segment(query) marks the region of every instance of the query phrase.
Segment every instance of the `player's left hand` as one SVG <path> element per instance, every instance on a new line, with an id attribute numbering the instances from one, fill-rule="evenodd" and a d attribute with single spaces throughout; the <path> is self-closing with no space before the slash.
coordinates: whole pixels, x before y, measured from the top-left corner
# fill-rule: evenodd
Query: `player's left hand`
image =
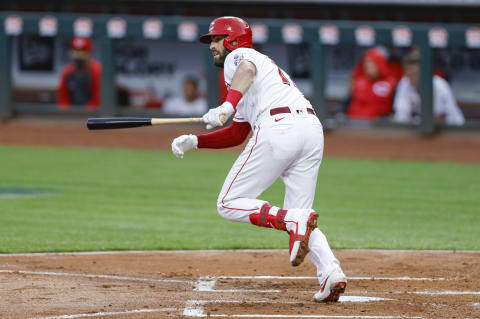
<path id="1" fill-rule="evenodd" d="M 183 135 L 178 137 L 173 140 L 172 145 L 172 151 L 174 155 L 178 158 L 183 158 L 185 152 L 195 148 L 197 148 L 198 143 L 198 139 L 197 136 L 193 135 L 189 134 L 191 135 Z"/>
<path id="2" fill-rule="evenodd" d="M 234 112 L 234 108 L 231 103 L 226 101 L 221 105 L 215 108 L 211 109 L 202 117 L 207 129 L 211 129 L 215 127 L 223 126 L 228 119 Z"/>

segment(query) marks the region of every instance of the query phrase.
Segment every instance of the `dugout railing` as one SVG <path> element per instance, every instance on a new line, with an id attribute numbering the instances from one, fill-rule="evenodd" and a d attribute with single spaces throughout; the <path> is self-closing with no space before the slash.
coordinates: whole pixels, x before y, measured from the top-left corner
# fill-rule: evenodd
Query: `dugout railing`
<path id="1" fill-rule="evenodd" d="M 434 120 L 433 111 L 432 77 L 433 73 L 433 49 L 438 48 L 459 46 L 473 48 L 480 48 L 480 28 L 474 25 L 389 22 L 385 21 L 377 22 L 327 21 L 255 19 L 248 19 L 254 31 L 254 42 L 261 43 L 271 42 L 291 44 L 308 43 L 310 50 L 310 78 L 312 85 L 312 102 L 319 117 L 323 120 L 327 119 L 325 87 L 326 89 L 325 53 L 327 46 L 346 44 L 370 47 L 377 45 L 389 45 L 409 47 L 416 44 L 420 51 L 421 82 L 420 93 L 422 103 L 421 110 L 421 122 L 417 129 L 423 134 L 432 134 L 437 125 Z M 114 41 L 121 38 L 142 37 L 160 40 L 197 41 L 197 35 L 206 33 L 211 19 L 187 17 L 112 15 L 56 14 L 7 12 L 0 12 L 1 29 L 0 34 L 0 116 L 5 118 L 17 114 L 26 114 L 34 112 L 58 113 L 58 105 L 44 104 L 39 108 L 27 103 L 14 103 L 12 96 L 12 83 L 11 64 L 12 38 L 21 34 L 39 34 L 43 36 L 93 36 L 99 41 L 102 68 L 101 95 L 101 107 L 94 115 L 111 116 L 134 115 L 132 110 L 117 107 L 115 91 Z M 213 106 L 218 105 L 218 79 L 217 70 L 212 64 L 208 46 L 205 46 L 204 60 L 208 83 L 207 88 L 208 105 Z M 478 121 L 467 121 L 465 127 L 480 128 Z M 87 111 L 69 110 L 63 113 L 76 113 L 87 114 Z M 87 21 L 92 23 L 89 31 Z"/>

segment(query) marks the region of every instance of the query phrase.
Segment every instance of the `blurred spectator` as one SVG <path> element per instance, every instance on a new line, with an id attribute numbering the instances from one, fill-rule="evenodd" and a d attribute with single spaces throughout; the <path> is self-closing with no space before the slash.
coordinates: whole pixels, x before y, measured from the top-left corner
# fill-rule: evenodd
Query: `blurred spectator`
<path id="1" fill-rule="evenodd" d="M 144 107 L 147 108 L 162 108 L 164 104 L 164 100 L 161 98 L 157 96 L 157 92 L 152 82 L 147 88 L 145 91 L 145 100 Z"/>
<path id="2" fill-rule="evenodd" d="M 449 81 L 449 78 L 442 68 L 436 65 L 434 65 L 434 75 L 437 75 L 441 77 L 447 81 Z M 414 55 L 416 55 L 418 58 L 419 60 L 420 54 L 420 49 L 418 45 L 415 45 L 411 47 L 409 54 Z"/>
<path id="3" fill-rule="evenodd" d="M 421 103 L 419 92 L 420 69 L 419 62 L 419 51 L 413 51 L 404 57 L 404 67 L 405 75 L 398 84 L 394 102 L 394 121 L 400 123 L 410 123 L 415 118 L 420 115 Z M 438 75 L 433 75 L 433 106 L 434 118 L 445 120 L 446 123 L 452 125 L 464 125 L 465 119 L 461 111 L 456 102 L 455 98 L 448 82 Z"/>
<path id="4" fill-rule="evenodd" d="M 175 115 L 203 115 L 207 110 L 207 103 L 205 99 L 201 95 L 198 89 L 198 82 L 196 78 L 192 77 L 186 77 L 183 82 L 183 96 L 175 96 L 167 99 L 163 108 L 164 114 Z"/>
<path id="5" fill-rule="evenodd" d="M 381 116 L 385 116 L 391 113 L 392 99 L 396 81 L 389 68 L 387 59 L 384 53 L 378 48 L 367 50 L 364 55 L 355 68 L 352 77 L 350 86 L 351 94 L 351 100 L 348 106 L 347 112 L 350 117 L 356 119 L 375 119 Z"/>
<path id="6" fill-rule="evenodd" d="M 398 54 L 393 46 L 391 46 L 386 49 L 388 53 L 388 66 L 390 70 L 391 74 L 395 79 L 396 83 L 398 83 L 403 76 L 403 68 L 401 59 L 401 55 Z"/>
<path id="7" fill-rule="evenodd" d="M 60 107 L 64 109 L 69 108 L 70 105 L 87 105 L 88 109 L 95 109 L 99 107 L 100 102 L 101 67 L 100 63 L 92 59 L 92 41 L 88 38 L 76 37 L 71 40 L 70 47 L 70 57 L 73 62 L 67 65 L 62 72 L 57 95 L 57 100 Z"/>

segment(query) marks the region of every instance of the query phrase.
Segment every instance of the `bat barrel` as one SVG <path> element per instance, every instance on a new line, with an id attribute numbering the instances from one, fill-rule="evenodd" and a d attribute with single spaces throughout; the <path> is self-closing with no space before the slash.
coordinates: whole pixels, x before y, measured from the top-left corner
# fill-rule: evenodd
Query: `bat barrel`
<path id="1" fill-rule="evenodd" d="M 151 124 L 152 118 L 121 118 L 115 117 L 117 118 L 89 118 L 87 121 L 87 128 L 90 130 L 110 129 L 129 128 L 145 126 L 153 125 Z"/>

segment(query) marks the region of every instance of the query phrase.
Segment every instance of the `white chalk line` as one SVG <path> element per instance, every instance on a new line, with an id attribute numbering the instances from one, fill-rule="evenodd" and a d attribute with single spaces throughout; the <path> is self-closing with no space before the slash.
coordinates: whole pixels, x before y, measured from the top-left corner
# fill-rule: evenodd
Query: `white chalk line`
<path id="1" fill-rule="evenodd" d="M 420 292 L 417 291 L 413 292 L 408 292 L 408 294 L 428 295 L 480 295 L 480 291 L 447 291 L 429 292 L 430 291 Z M 402 292 L 397 292 L 400 293 Z"/>
<path id="2" fill-rule="evenodd" d="M 344 315 L 346 316 L 338 315 L 279 315 L 275 314 L 271 315 L 265 314 L 234 314 L 230 315 L 218 314 L 209 314 L 208 316 L 211 317 L 236 318 L 320 318 L 343 319 L 425 319 L 421 316 L 408 317 L 410 316 L 366 316 L 350 315 L 352 316 Z M 206 317 L 208 315 L 203 315 L 199 317 Z"/>
<path id="3" fill-rule="evenodd" d="M 391 301 L 394 299 L 386 298 L 375 297 L 363 296 L 347 296 L 343 295 L 341 296 L 340 297 L 339 302 L 343 303 L 344 302 L 353 302 L 358 303 L 362 302 L 381 301 Z"/>
<path id="4" fill-rule="evenodd" d="M 10 253 L 12 254 L 4 253 L 0 253 L 0 257 L 25 257 L 48 256 L 67 256 L 110 255 L 135 254 L 183 254 L 224 253 L 228 252 L 243 253 L 266 253 L 277 252 L 281 253 L 284 252 L 288 253 L 288 250 L 280 249 L 267 249 L 263 250 L 257 249 L 232 249 L 230 250 L 129 250 L 107 251 L 94 251 L 72 252 L 49 252 L 27 253 Z"/>
<path id="5" fill-rule="evenodd" d="M 271 299 L 265 298 L 267 299 L 259 300 L 261 299 L 253 300 L 224 300 L 220 299 L 198 300 L 189 300 L 189 301 L 204 305 L 204 304 L 213 303 L 232 303 L 253 304 L 258 304 L 256 303 L 263 304 L 302 304 L 305 302 L 299 301 L 275 301 Z M 358 298 L 362 298 L 364 297 L 360 297 Z"/>
<path id="6" fill-rule="evenodd" d="M 183 316 L 188 317 L 205 317 L 209 316 L 216 317 L 248 317 L 271 318 L 383 318 L 424 318 L 422 317 L 412 317 L 384 316 L 339 316 L 317 315 L 260 315 L 252 314 L 240 315 L 210 314 L 206 315 L 204 312 L 204 305 L 211 303 L 244 303 L 243 301 L 231 300 L 188 300 L 183 312 Z M 345 298 L 339 302 L 362 302 L 371 301 L 365 299 L 370 298 L 376 301 L 383 300 L 392 300 L 382 298 L 366 297 L 350 296 L 350 298 Z M 300 302 L 282 302 L 258 301 L 246 302 L 249 303 L 257 303 L 280 304 L 297 304 Z"/>
<path id="7" fill-rule="evenodd" d="M 232 303 L 253 304 L 262 303 L 271 304 L 300 304 L 304 302 L 299 301 L 275 301 L 270 299 L 260 300 L 251 300 L 247 301 L 243 300 L 218 300 L 212 299 L 214 300 L 189 300 L 187 303 L 190 305 L 204 305 L 210 303 Z M 339 302 L 360 302 L 373 301 L 394 300 L 392 299 L 375 297 L 355 296 L 341 296 Z"/>
<path id="8" fill-rule="evenodd" d="M 0 257 L 24 257 L 47 256 L 54 256 L 99 255 L 110 255 L 133 254 L 166 254 L 177 253 L 186 254 L 209 253 L 224 253 L 228 252 L 243 253 L 269 253 L 273 252 L 280 253 L 288 253 L 288 250 L 282 249 L 228 249 L 226 250 L 135 250 L 101 251 L 68 252 L 50 252 L 28 253 L 17 253 L 7 254 L 0 253 Z M 480 254 L 480 250 L 404 250 L 360 249 L 357 250 L 353 249 L 336 249 L 337 252 L 366 252 L 391 253 L 455 253 Z"/>
<path id="9" fill-rule="evenodd" d="M 209 292 L 224 293 L 280 293 L 282 290 L 274 289 L 268 289 L 264 290 L 260 289 L 214 289 L 216 282 L 217 277 L 201 277 L 195 284 L 194 291 Z"/>
<path id="10" fill-rule="evenodd" d="M 365 277 L 347 276 L 347 280 L 365 280 L 372 281 L 370 280 L 389 281 L 438 281 L 459 280 L 452 278 L 441 278 L 419 277 L 410 277 L 406 276 L 396 277 Z M 219 276 L 217 277 L 202 277 L 205 278 L 228 279 L 243 279 L 266 280 L 308 280 L 317 279 L 317 276 Z"/>
<path id="11" fill-rule="evenodd" d="M 184 280 L 164 279 L 143 278 L 135 277 L 131 277 L 108 275 L 82 274 L 73 273 L 53 272 L 29 271 L 21 270 L 0 270 L 0 273 L 22 274 L 31 275 L 37 275 L 58 276 L 79 277 L 90 278 L 107 279 L 112 280 L 135 281 L 146 282 L 169 283 L 178 283 L 193 284 L 193 282 Z"/>
<path id="12" fill-rule="evenodd" d="M 129 281 L 168 283 L 179 283 L 192 284 L 195 286 L 194 291 L 205 292 L 230 293 L 241 292 L 264 293 L 280 293 L 282 290 L 274 289 L 218 289 L 214 289 L 215 284 L 217 279 L 316 279 L 316 277 L 293 277 L 271 276 L 230 276 L 208 277 L 202 277 L 196 282 L 184 280 L 168 279 L 160 279 L 106 275 L 85 274 L 50 272 L 15 270 L 0 270 L 0 273 L 35 275 L 57 276 L 78 277 L 103 279 Z M 413 292 L 403 292 L 399 291 L 395 294 L 402 294 L 406 293 L 410 294 L 429 295 L 480 295 L 480 291 L 445 291 L 431 292 L 427 291 Z M 428 278 L 412 278 L 408 279 L 404 277 L 392 278 L 386 278 L 364 277 L 368 279 L 363 279 L 363 277 L 357 277 L 361 280 L 370 280 L 374 279 L 381 280 L 428 280 Z M 349 276 L 348 280 L 353 280 L 355 279 Z M 442 278 L 436 278 L 439 280 L 449 280 Z"/>
<path id="13" fill-rule="evenodd" d="M 234 314 L 230 315 L 218 314 L 209 314 L 208 316 L 211 317 L 236 318 L 320 318 L 343 319 L 425 319 L 421 316 L 408 317 L 410 316 L 370 316 L 348 315 L 297 315 L 280 315 L 274 314 L 270 315 L 266 314 Z M 208 317 L 205 314 L 200 317 Z"/>
<path id="14" fill-rule="evenodd" d="M 268 289 L 264 290 L 258 289 L 214 289 L 210 290 L 202 290 L 205 292 L 224 293 L 281 293 L 282 291 L 283 290 Z"/>
<path id="15" fill-rule="evenodd" d="M 41 317 L 29 318 L 32 319 L 70 319 L 75 318 L 96 317 L 103 316 L 122 315 L 129 314 L 148 313 L 165 312 L 172 311 L 176 311 L 179 309 L 173 308 L 161 308 L 159 309 L 146 309 L 130 310 L 111 312 L 102 312 L 83 314 L 62 315 L 58 316 Z"/>
<path id="16" fill-rule="evenodd" d="M 316 277 L 294 277 L 272 276 L 230 276 L 208 277 L 202 277 L 196 282 L 184 280 L 144 278 L 109 275 L 83 274 L 56 272 L 29 271 L 21 270 L 0 270 L 0 273 L 35 275 L 58 276 L 77 277 L 129 281 L 167 283 L 181 283 L 194 285 L 194 291 L 205 292 L 230 293 L 241 292 L 264 293 L 280 293 L 282 290 L 274 289 L 214 289 L 217 279 L 285 279 L 289 280 L 302 279 L 316 279 Z M 453 280 L 455 279 L 437 278 L 418 278 L 398 277 L 394 278 L 368 277 L 349 277 L 348 280 L 434 280 Z M 466 295 L 471 294 L 475 295 L 480 294 L 480 292 L 470 291 L 443 291 L 439 292 L 406 292 L 412 294 L 435 295 Z M 404 294 L 405 292 L 395 292 L 399 294 Z"/>
<path id="17" fill-rule="evenodd" d="M 204 312 L 204 307 L 203 307 L 206 303 L 205 301 L 195 300 L 191 300 L 186 302 L 186 307 L 183 313 L 183 316 L 188 317 L 213 317 L 236 318 L 324 318 L 347 319 L 414 319 L 422 319 L 425 317 L 417 316 L 412 317 L 404 316 L 370 316 L 348 315 L 315 315 L 317 314 L 309 315 L 303 315 L 295 314 L 297 315 L 263 314 L 210 314 L 212 313 L 206 314 Z"/>

